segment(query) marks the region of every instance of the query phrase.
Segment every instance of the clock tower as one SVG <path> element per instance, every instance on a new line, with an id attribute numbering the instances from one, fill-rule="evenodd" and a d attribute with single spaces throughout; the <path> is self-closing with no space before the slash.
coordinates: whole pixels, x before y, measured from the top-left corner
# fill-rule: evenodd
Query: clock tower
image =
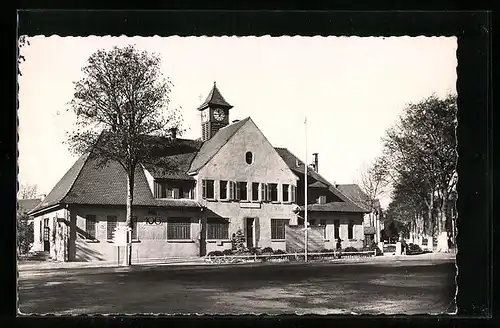
<path id="1" fill-rule="evenodd" d="M 202 131 L 202 141 L 206 141 L 210 139 L 222 128 L 229 124 L 229 111 L 233 106 L 227 103 L 216 86 L 215 81 L 213 87 L 208 96 L 202 105 L 198 107 L 198 111 L 200 111 Z"/>

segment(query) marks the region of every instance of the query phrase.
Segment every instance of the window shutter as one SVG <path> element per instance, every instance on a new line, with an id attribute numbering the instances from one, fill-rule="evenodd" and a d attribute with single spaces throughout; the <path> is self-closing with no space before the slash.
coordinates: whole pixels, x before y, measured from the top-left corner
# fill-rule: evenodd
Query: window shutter
<path id="1" fill-rule="evenodd" d="M 235 183 L 236 191 L 235 199 L 238 200 L 242 199 L 240 198 L 240 194 L 241 190 L 240 189 L 240 185 L 239 183 Z"/>
<path id="2" fill-rule="evenodd" d="M 261 191 L 261 200 L 262 202 L 266 201 L 266 197 L 267 195 L 265 186 L 267 185 L 265 183 L 261 183 L 260 187 Z"/>
<path id="3" fill-rule="evenodd" d="M 234 200 L 234 183 L 233 181 L 229 181 L 228 184 L 228 189 L 229 189 L 227 198 L 232 200 L 233 198 Z"/>
<path id="4" fill-rule="evenodd" d="M 207 185 L 206 180 L 202 180 L 202 198 L 206 198 L 207 194 Z"/>
<path id="5" fill-rule="evenodd" d="M 174 199 L 179 199 L 180 197 L 180 190 L 177 188 L 173 188 L 173 195 L 172 195 Z"/>
<path id="6" fill-rule="evenodd" d="M 269 185 L 270 184 L 266 184 L 266 192 L 267 196 L 266 200 L 269 201 L 271 200 L 271 189 Z"/>
<path id="7" fill-rule="evenodd" d="M 296 186 L 292 185 L 290 191 L 291 189 L 291 200 L 294 204 L 296 201 Z"/>

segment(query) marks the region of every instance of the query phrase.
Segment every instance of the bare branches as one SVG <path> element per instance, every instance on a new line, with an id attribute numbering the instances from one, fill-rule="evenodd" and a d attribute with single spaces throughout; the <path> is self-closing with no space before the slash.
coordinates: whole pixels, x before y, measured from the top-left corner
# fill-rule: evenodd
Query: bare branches
<path id="1" fill-rule="evenodd" d="M 37 194 L 37 185 L 27 184 L 22 184 L 19 186 L 18 197 L 21 199 L 31 199 L 36 198 Z"/>

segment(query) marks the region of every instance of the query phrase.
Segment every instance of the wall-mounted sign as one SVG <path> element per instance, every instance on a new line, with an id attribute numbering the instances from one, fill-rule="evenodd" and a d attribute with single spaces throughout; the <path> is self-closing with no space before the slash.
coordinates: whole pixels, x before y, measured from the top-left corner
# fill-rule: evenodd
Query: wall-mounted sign
<path id="1" fill-rule="evenodd" d="M 155 216 L 149 216 L 145 217 L 145 222 L 148 224 L 154 224 L 158 225 L 162 223 L 163 221 L 161 217 Z"/>
<path id="2" fill-rule="evenodd" d="M 240 204 L 240 208 L 253 208 L 260 209 L 261 207 L 261 203 L 242 202 Z"/>

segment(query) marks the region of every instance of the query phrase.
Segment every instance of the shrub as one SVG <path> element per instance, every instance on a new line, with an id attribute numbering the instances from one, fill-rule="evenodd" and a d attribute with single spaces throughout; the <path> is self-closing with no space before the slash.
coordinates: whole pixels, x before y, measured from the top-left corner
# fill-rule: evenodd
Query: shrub
<path id="1" fill-rule="evenodd" d="M 372 244 L 363 248 L 363 251 L 376 251 L 376 256 L 380 256 L 384 254 L 383 253 L 377 245 L 376 243 L 372 243 Z"/>
<path id="2" fill-rule="evenodd" d="M 222 254 L 227 256 L 229 255 L 233 255 L 233 251 L 230 249 L 225 249 L 222 253 Z"/>
<path id="3" fill-rule="evenodd" d="M 17 244 L 19 255 L 28 253 L 34 241 L 34 231 L 33 222 L 30 223 L 27 216 L 23 214 L 21 215 L 18 214 L 17 219 Z"/>
<path id="4" fill-rule="evenodd" d="M 261 253 L 261 252 L 260 248 L 253 247 L 249 249 L 249 253 L 253 255 L 260 255 Z"/>
<path id="5" fill-rule="evenodd" d="M 278 250 L 274 250 L 273 253 L 274 254 L 286 254 L 286 252 L 280 249 L 276 249 Z"/>
<path id="6" fill-rule="evenodd" d="M 320 251 L 322 253 L 332 253 L 335 251 L 332 249 L 327 249 L 325 248 Z"/>
<path id="7" fill-rule="evenodd" d="M 263 248 L 261 253 L 264 254 L 271 254 L 273 253 L 273 249 L 270 247 L 265 247 L 264 250 Z"/>
<path id="8" fill-rule="evenodd" d="M 232 248 L 236 253 L 240 253 L 245 251 L 245 245 L 244 247 L 245 241 L 245 237 L 243 232 L 242 229 L 238 229 L 236 233 L 232 235 Z"/>
<path id="9" fill-rule="evenodd" d="M 224 254 L 220 251 L 212 251 L 208 253 L 209 258 L 210 257 L 217 256 L 223 256 Z"/>
<path id="10" fill-rule="evenodd" d="M 354 247 L 347 247 L 342 251 L 345 252 L 359 252 L 357 251 L 359 250 Z"/>

